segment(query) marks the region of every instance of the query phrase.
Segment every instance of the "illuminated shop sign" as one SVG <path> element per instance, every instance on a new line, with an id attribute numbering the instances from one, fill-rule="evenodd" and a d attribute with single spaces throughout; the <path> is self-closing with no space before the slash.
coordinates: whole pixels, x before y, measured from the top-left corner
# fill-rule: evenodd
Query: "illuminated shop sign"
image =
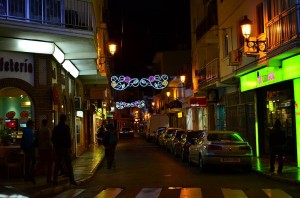
<path id="1" fill-rule="evenodd" d="M 28 62 L 28 59 L 24 59 L 23 61 L 17 61 L 11 58 L 12 59 L 7 59 L 7 60 L 2 57 L 0 57 L 0 72 L 24 72 L 33 73 L 34 68 L 32 63 Z"/>
<path id="2" fill-rule="evenodd" d="M 242 75 L 240 79 L 241 87 L 241 92 L 254 89 L 269 85 L 280 82 L 293 79 L 300 78 L 300 55 L 298 55 L 281 61 L 281 67 L 275 66 L 270 62 L 269 66 L 247 74 L 243 76 Z"/>
<path id="3" fill-rule="evenodd" d="M 193 107 L 206 107 L 207 105 L 207 98 L 205 97 L 197 97 L 193 98 L 190 98 L 190 106 Z"/>

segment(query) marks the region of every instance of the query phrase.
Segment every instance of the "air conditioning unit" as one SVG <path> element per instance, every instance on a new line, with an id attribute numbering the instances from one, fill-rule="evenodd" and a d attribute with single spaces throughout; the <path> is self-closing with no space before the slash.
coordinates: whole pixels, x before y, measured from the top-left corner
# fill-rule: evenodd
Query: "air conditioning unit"
<path id="1" fill-rule="evenodd" d="M 74 105 L 76 110 L 79 110 L 80 109 L 81 111 L 82 107 L 81 97 L 77 96 L 75 96 L 74 99 Z"/>
<path id="2" fill-rule="evenodd" d="M 241 65 L 242 61 L 242 52 L 240 50 L 236 49 L 237 50 L 233 50 L 229 52 L 229 66 L 237 66 Z"/>

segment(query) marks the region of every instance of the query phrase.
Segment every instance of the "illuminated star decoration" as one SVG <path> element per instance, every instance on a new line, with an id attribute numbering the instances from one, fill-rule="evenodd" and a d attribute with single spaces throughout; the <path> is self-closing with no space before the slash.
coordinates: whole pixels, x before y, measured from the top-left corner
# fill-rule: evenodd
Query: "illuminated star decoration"
<path id="1" fill-rule="evenodd" d="M 167 87 L 168 83 L 168 76 L 164 74 L 164 75 L 161 76 L 157 75 L 151 76 L 147 78 L 143 78 L 140 80 L 137 78 L 131 78 L 128 76 L 122 76 L 116 77 L 118 76 L 112 76 L 111 79 L 111 85 L 114 89 L 119 91 L 124 90 L 129 87 L 138 87 L 139 85 L 143 87 L 150 86 L 151 86 L 156 89 L 163 89 Z"/>
<path id="2" fill-rule="evenodd" d="M 135 107 L 141 108 L 145 107 L 145 101 L 143 100 L 139 100 L 134 102 L 128 103 L 120 101 L 122 102 L 116 102 L 116 108 L 118 109 L 122 109 L 126 108 Z"/>

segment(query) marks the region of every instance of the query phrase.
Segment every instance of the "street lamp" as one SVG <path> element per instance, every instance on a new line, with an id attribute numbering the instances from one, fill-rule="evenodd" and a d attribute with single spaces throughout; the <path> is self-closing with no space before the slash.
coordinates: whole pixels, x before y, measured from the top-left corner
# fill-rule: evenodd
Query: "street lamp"
<path id="1" fill-rule="evenodd" d="M 107 63 L 107 61 L 109 57 L 114 55 L 117 49 L 117 45 L 114 43 L 110 43 L 108 44 L 109 56 L 106 56 L 106 54 L 104 50 L 104 54 L 99 57 L 98 60 L 98 64 L 103 65 L 106 63 Z"/>
<path id="2" fill-rule="evenodd" d="M 181 83 L 182 81 L 183 94 L 183 98 L 185 98 L 185 83 L 184 85 L 185 81 L 185 75 L 181 75 L 180 78 Z"/>
<path id="3" fill-rule="evenodd" d="M 248 47 L 254 49 L 256 49 L 256 52 L 260 52 L 258 51 L 265 52 L 266 50 L 266 41 L 264 40 L 257 40 L 257 38 L 254 39 L 256 40 L 251 40 L 250 37 L 251 33 L 252 21 L 247 18 L 247 16 L 244 16 L 244 18 L 240 23 L 241 28 L 243 36 L 244 36 L 247 46 Z"/>

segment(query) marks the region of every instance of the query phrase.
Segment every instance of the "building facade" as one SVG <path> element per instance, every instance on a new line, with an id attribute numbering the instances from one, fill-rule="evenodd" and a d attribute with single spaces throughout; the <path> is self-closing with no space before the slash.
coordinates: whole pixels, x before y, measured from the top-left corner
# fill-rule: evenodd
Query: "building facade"
<path id="1" fill-rule="evenodd" d="M 280 119 L 287 136 L 285 151 L 286 160 L 294 162 L 300 167 L 299 126 L 298 92 L 299 66 L 298 62 L 299 50 L 299 32 L 298 27 L 299 1 L 271 1 L 267 0 L 245 1 L 238 0 L 226 1 L 217 0 L 204 2 L 192 1 L 194 5 L 191 10 L 192 29 L 195 35 L 192 41 L 193 70 L 197 71 L 194 80 L 195 93 L 200 93 L 207 97 L 208 129 L 234 130 L 239 132 L 250 141 L 257 157 L 269 156 L 268 138 L 270 129 L 273 125 L 276 119 Z M 216 63 L 215 74 L 211 75 L 209 64 L 209 59 L 200 49 L 212 56 Z M 250 19 L 252 23 L 251 33 L 242 32 L 241 25 L 245 23 L 245 19 Z M 217 21 L 211 24 L 210 9 L 216 9 Z M 211 49 L 214 40 L 217 40 L 215 48 Z M 213 103 L 209 103 L 213 97 Z"/>
<path id="2" fill-rule="evenodd" d="M 14 128 L 16 133 L 20 132 L 28 119 L 33 119 L 36 123 L 36 128 L 41 127 L 41 119 L 48 119 L 50 123 L 48 127 L 53 128 L 58 122 L 59 115 L 63 113 L 67 115 L 69 119 L 68 123 L 71 129 L 73 157 L 79 155 L 85 151 L 91 143 L 95 143 L 95 135 L 97 128 L 102 122 L 98 120 L 106 119 L 108 108 L 100 106 L 97 102 L 109 104 L 110 95 L 107 76 L 109 72 L 105 63 L 99 61 L 107 51 L 106 47 L 108 36 L 103 14 L 105 7 L 104 1 L 83 1 L 75 0 L 53 1 L 37 1 L 33 0 L 23 1 L 5 1 L 0 1 L 0 40 L 1 44 L 0 51 L 0 127 L 5 128 L 10 120 L 15 120 L 17 124 Z M 104 112 L 100 117 L 97 113 L 99 108 Z M 94 94 L 93 90 L 100 90 L 100 94 Z"/>

